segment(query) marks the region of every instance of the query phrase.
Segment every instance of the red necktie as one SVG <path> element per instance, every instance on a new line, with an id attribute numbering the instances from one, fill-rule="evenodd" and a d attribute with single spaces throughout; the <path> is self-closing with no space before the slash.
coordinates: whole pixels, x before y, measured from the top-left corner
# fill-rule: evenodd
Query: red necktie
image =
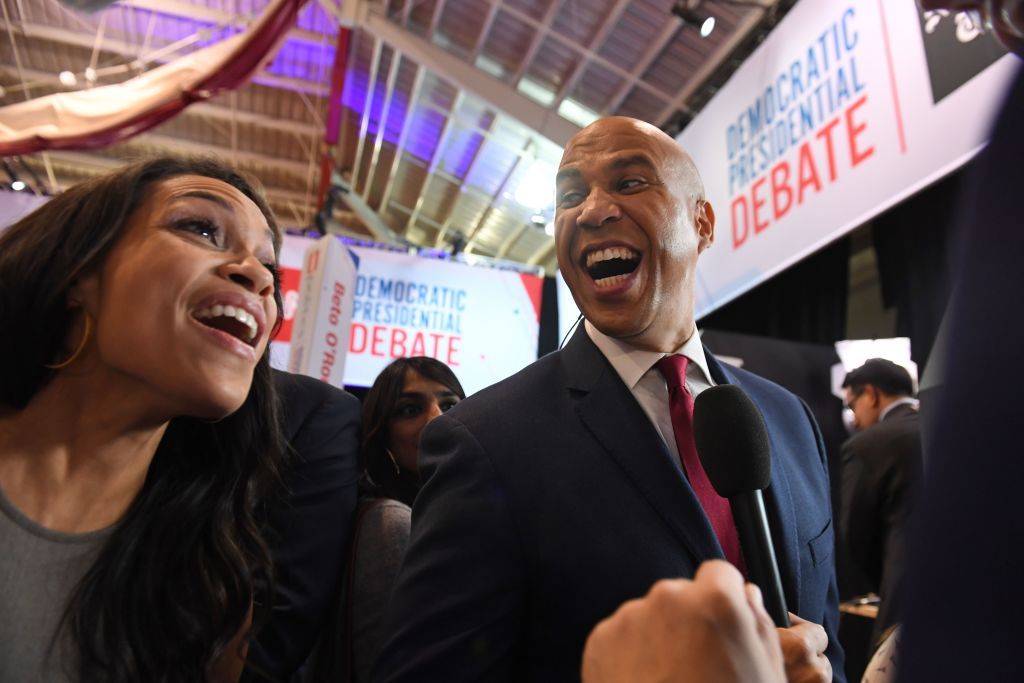
<path id="1" fill-rule="evenodd" d="M 687 357 L 679 355 L 667 355 L 655 364 L 666 380 L 669 392 L 669 406 L 675 440 L 683 469 L 693 490 L 701 504 L 721 545 L 726 559 L 745 574 L 738 535 L 728 500 L 718 495 L 713 488 L 699 459 L 693 435 L 693 413 L 694 401 L 685 384 L 686 371 L 689 361 Z"/>

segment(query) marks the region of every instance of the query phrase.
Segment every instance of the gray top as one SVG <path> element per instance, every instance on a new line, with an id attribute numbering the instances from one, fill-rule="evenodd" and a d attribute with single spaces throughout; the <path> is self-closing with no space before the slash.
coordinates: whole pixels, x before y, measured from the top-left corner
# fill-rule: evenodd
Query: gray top
<path id="1" fill-rule="evenodd" d="M 368 683 L 373 665 L 389 634 L 386 630 L 385 614 L 409 539 L 411 516 L 411 509 L 400 501 L 382 498 L 361 516 L 355 534 L 355 548 L 351 571 L 351 644 L 353 683 Z"/>
<path id="2" fill-rule="evenodd" d="M 114 527 L 88 533 L 74 534 L 57 532 L 39 525 L 16 508 L 0 489 L 0 615 L 0 681 L 32 683 L 64 683 L 76 680 L 71 645 L 66 629 L 58 639 L 56 633 L 71 594 L 76 585 L 92 564 Z"/>

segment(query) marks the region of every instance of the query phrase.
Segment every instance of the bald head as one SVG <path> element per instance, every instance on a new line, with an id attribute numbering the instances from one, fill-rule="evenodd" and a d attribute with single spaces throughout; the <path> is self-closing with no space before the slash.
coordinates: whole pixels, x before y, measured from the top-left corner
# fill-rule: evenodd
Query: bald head
<path id="1" fill-rule="evenodd" d="M 597 330 L 639 348 L 669 352 L 677 348 L 692 335 L 696 265 L 699 254 L 711 245 L 714 235 L 714 214 L 692 159 L 672 138 L 648 123 L 624 117 L 610 117 L 596 121 L 573 137 L 566 146 L 556 178 L 555 240 L 560 270 L 581 311 Z"/>
<path id="2" fill-rule="evenodd" d="M 662 181 L 672 185 L 674 190 L 691 200 L 686 203 L 692 207 L 694 200 L 704 200 L 704 187 L 697 168 L 689 154 L 672 138 L 652 124 L 634 118 L 619 116 L 612 116 L 602 118 L 590 124 L 570 139 L 565 148 L 560 165 L 564 166 L 571 163 L 582 155 L 601 150 L 609 150 L 636 147 L 656 157 L 654 160 L 666 174 Z"/>

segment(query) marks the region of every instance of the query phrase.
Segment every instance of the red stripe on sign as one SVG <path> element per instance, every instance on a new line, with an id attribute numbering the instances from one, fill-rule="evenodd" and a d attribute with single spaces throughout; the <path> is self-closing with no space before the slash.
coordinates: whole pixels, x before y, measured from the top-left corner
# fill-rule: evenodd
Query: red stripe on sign
<path id="1" fill-rule="evenodd" d="M 278 332 L 274 337 L 274 341 L 281 342 L 290 342 L 292 334 L 293 323 L 299 296 L 301 277 L 302 273 L 301 269 L 282 267 L 280 271 L 281 275 L 281 290 L 283 302 L 283 309 L 281 313 L 283 322 Z"/>
<path id="2" fill-rule="evenodd" d="M 901 154 L 906 154 L 907 150 L 902 113 L 896 81 L 894 64 L 887 25 L 882 0 L 878 0 L 884 46 L 887 60 L 898 134 Z"/>
<path id="3" fill-rule="evenodd" d="M 524 287 L 530 300 L 533 305 L 536 318 L 539 324 L 543 286 L 543 278 L 535 275 L 520 273 L 520 277 Z"/>

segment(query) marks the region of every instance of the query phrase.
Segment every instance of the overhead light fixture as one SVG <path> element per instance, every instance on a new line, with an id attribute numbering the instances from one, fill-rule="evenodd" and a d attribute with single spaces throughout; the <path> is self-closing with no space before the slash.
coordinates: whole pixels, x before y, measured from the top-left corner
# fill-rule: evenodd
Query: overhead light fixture
<path id="1" fill-rule="evenodd" d="M 700 35 L 706 39 L 713 31 L 715 26 L 716 21 L 713 16 L 708 16 L 700 26 Z"/>
<path id="2" fill-rule="evenodd" d="M 543 214 L 537 213 L 531 217 L 531 221 L 533 224 L 542 226 L 546 224 L 547 220 Z"/>
<path id="3" fill-rule="evenodd" d="M 555 226 L 553 221 L 546 224 L 545 229 L 546 234 L 553 237 L 555 233 Z"/>
<path id="4" fill-rule="evenodd" d="M 26 188 L 26 184 L 20 180 L 14 180 L 11 184 L 12 190 L 17 191 L 22 191 Z"/>
<path id="5" fill-rule="evenodd" d="M 90 85 L 94 84 L 97 80 L 98 76 L 96 69 L 90 66 L 91 67 L 87 67 L 84 73 L 85 79 Z"/>
<path id="6" fill-rule="evenodd" d="M 696 8 L 700 6 L 700 0 L 696 2 L 684 0 L 679 0 L 672 6 L 672 13 L 680 19 L 686 24 L 697 27 L 701 36 L 706 39 L 713 31 L 716 21 L 714 17 L 706 14 L 699 13 Z"/>
<path id="7" fill-rule="evenodd" d="M 59 73 L 58 78 L 61 84 L 67 87 L 73 87 L 77 85 L 77 77 L 73 72 L 65 70 Z"/>

